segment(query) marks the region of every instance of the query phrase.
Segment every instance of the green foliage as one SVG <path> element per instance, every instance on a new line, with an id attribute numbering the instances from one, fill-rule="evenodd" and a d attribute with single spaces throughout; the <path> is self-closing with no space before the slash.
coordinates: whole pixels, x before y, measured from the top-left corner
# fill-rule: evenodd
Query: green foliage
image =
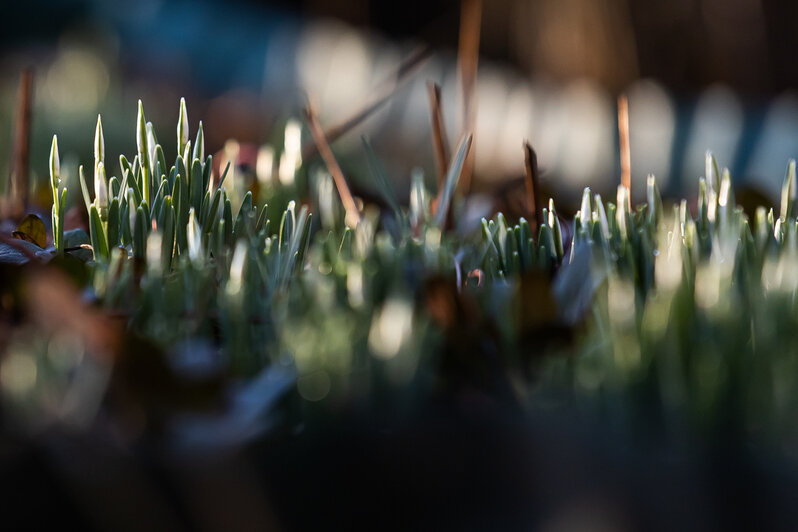
<path id="1" fill-rule="evenodd" d="M 53 243 L 57 253 L 63 253 L 64 218 L 66 207 L 66 188 L 62 186 L 60 174 L 60 159 L 58 149 L 57 137 L 54 135 L 51 147 L 50 156 L 50 181 L 53 197 L 52 215 Z"/>
<path id="2" fill-rule="evenodd" d="M 389 213 L 367 205 L 358 224 L 349 228 L 329 174 L 311 174 L 299 159 L 286 166 L 298 179 L 279 182 L 270 175 L 248 184 L 228 164 L 219 180 L 213 174 L 213 157 L 206 157 L 201 126 L 191 150 L 185 101 L 181 100 L 177 129 L 178 151 L 170 168 L 139 103 L 136 157 L 119 156 L 121 178 L 107 178 L 100 120 L 95 138 L 94 200 L 81 169 L 80 183 L 90 222 L 92 293 L 103 308 L 125 316 L 128 329 L 168 350 L 189 339 L 203 341 L 222 358 L 230 376 L 251 376 L 269 366 L 282 365 L 296 370 L 299 396 L 313 401 L 328 397 L 351 399 L 389 389 L 400 393 L 430 393 L 442 382 L 465 379 L 470 387 L 499 380 L 525 401 L 550 393 L 575 399 L 581 405 L 624 422 L 655 418 L 666 428 L 695 423 L 700 428 L 716 428 L 731 419 L 748 430 L 780 435 L 792 431 L 798 407 L 798 345 L 792 333 L 798 325 L 798 233 L 795 162 L 789 162 L 778 218 L 761 207 L 752 222 L 736 203 L 730 175 L 707 153 L 705 178 L 700 179 L 694 217 L 685 201 L 665 206 L 653 175 L 646 180 L 646 203 L 632 208 L 628 189 L 619 186 L 615 203 L 586 190 L 572 222 L 564 222 L 550 199 L 538 228 L 523 218 L 509 222 L 502 213 L 481 221 L 478 232 L 464 235 L 448 228 L 447 220 L 470 139 L 465 139 L 456 150 L 434 212 L 422 174 L 412 175 L 408 208 L 401 205 L 376 154 L 364 138 L 368 163 Z M 56 249 L 62 251 L 65 190 L 60 183 L 57 144 L 54 138 L 50 164 Z M 501 362 L 496 380 L 485 375 L 485 360 L 498 354 Z"/>

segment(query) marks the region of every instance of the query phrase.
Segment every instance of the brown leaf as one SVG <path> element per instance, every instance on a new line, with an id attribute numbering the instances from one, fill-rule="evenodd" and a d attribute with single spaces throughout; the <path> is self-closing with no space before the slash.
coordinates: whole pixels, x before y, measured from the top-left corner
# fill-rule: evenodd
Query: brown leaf
<path id="1" fill-rule="evenodd" d="M 47 247 L 47 238 L 45 225 L 41 218 L 35 214 L 27 214 L 17 228 L 12 234 L 15 238 L 27 241 L 32 243 L 43 249 Z"/>

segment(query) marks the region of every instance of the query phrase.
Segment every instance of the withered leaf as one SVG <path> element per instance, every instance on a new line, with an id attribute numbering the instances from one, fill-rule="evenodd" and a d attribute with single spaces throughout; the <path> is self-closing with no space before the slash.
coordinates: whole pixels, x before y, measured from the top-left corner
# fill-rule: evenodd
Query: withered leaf
<path id="1" fill-rule="evenodd" d="M 47 238 L 45 225 L 41 218 L 35 214 L 27 214 L 12 235 L 16 238 L 32 243 L 43 249 L 47 247 Z"/>

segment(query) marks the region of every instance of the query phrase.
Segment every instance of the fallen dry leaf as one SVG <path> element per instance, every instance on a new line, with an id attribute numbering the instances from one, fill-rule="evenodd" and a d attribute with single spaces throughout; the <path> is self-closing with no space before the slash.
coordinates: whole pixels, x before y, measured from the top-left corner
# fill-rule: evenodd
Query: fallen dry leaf
<path id="1" fill-rule="evenodd" d="M 43 249 L 47 247 L 47 235 L 44 223 L 38 215 L 34 214 L 28 214 L 20 223 L 12 234 L 15 238 L 27 241 L 32 243 Z"/>

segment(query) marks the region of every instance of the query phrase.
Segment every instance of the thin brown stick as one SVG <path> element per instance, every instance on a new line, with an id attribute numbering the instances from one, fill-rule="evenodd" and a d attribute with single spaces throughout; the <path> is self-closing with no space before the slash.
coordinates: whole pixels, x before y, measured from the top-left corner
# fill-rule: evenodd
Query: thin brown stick
<path id="1" fill-rule="evenodd" d="M 439 85 L 430 81 L 427 85 L 431 116 L 432 139 L 433 143 L 436 166 L 438 177 L 438 191 L 443 187 L 448 165 L 448 161 L 450 157 L 447 137 L 441 102 L 441 90 Z"/>
<path id="2" fill-rule="evenodd" d="M 375 90 L 376 96 L 356 113 L 326 130 L 325 136 L 329 143 L 332 143 L 365 120 L 390 100 L 411 76 L 432 54 L 432 48 L 428 46 L 423 46 L 418 48 L 399 64 L 395 73 L 380 82 Z M 304 161 L 315 153 L 317 148 L 315 144 L 307 144 L 303 150 L 302 156 Z"/>
<path id="3" fill-rule="evenodd" d="M 81 245 L 70 247 L 64 248 L 64 252 L 73 252 L 77 251 L 86 250 L 93 251 L 93 247 L 89 244 L 79 244 Z"/>
<path id="4" fill-rule="evenodd" d="M 524 141 L 523 146 L 525 157 L 525 183 L 527 195 L 527 208 L 535 225 L 534 227 L 535 235 L 543 223 L 542 216 L 541 194 L 539 187 L 539 172 L 536 152 L 528 141 Z"/>
<path id="5" fill-rule="evenodd" d="M 315 111 L 312 104 L 309 102 L 305 109 L 305 114 L 312 137 L 319 152 L 332 176 L 342 202 L 346 212 L 346 222 L 356 227 L 360 220 L 360 215 L 352 195 L 342 171 L 330 147 L 326 136 Z"/>
<path id="6" fill-rule="evenodd" d="M 631 161 L 630 148 L 628 98 L 623 94 L 618 97 L 617 107 L 618 105 L 618 123 L 620 154 L 621 176 L 621 184 L 626 187 L 629 192 L 629 197 L 631 197 Z"/>
<path id="7" fill-rule="evenodd" d="M 29 149 L 31 125 L 31 111 L 33 74 L 30 68 L 23 70 L 21 75 L 18 89 L 17 106 L 15 121 L 15 131 L 12 180 L 10 184 L 10 191 L 12 216 L 17 217 L 22 215 L 27 207 L 29 168 Z"/>
<path id="8" fill-rule="evenodd" d="M 458 67 L 462 106 L 461 132 L 475 132 L 477 106 L 476 101 L 476 91 L 482 9 L 482 0 L 461 0 L 458 54 Z M 466 194 L 470 191 L 474 160 L 474 151 L 472 148 L 465 163 L 460 185 Z"/>

